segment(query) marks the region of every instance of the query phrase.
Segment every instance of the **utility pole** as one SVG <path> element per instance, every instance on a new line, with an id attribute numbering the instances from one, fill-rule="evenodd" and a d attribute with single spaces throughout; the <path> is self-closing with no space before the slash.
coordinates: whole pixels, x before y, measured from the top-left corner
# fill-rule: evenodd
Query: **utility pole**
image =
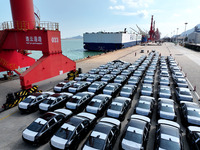
<path id="1" fill-rule="evenodd" d="M 185 24 L 185 40 L 187 36 L 186 31 L 186 27 L 188 23 L 186 21 Z"/>

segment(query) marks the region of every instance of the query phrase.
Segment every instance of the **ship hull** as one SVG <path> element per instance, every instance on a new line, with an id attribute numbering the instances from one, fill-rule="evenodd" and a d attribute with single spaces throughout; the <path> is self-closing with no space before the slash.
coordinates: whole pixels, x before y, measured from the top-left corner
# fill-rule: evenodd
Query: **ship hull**
<path id="1" fill-rule="evenodd" d="M 111 51 L 120 49 L 129 47 L 134 46 L 141 43 L 141 39 L 139 35 L 137 38 L 137 36 L 133 34 L 121 33 L 112 33 L 106 32 L 108 33 L 87 33 L 83 35 L 83 39 L 84 49 L 91 51 Z"/>

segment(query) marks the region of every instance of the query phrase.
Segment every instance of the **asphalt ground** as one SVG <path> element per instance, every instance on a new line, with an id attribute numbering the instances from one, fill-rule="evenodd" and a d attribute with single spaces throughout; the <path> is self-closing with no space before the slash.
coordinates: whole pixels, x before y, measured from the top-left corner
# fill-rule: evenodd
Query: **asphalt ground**
<path id="1" fill-rule="evenodd" d="M 112 61 L 118 59 L 132 63 L 136 60 L 142 55 L 147 55 L 147 51 L 154 49 L 158 52 L 163 56 L 167 56 L 171 54 L 183 69 L 192 85 L 197 87 L 197 93 L 199 93 L 200 85 L 200 80 L 198 76 L 200 71 L 199 67 L 200 63 L 198 59 L 200 57 L 200 53 L 189 50 L 180 46 L 176 46 L 172 43 L 165 43 L 161 46 L 137 46 L 105 54 L 99 56 L 95 56 L 88 59 L 77 61 L 77 68 L 81 67 L 83 70 L 83 72 L 88 72 L 91 68 L 96 68 L 102 64 L 106 64 L 107 62 Z M 43 150 L 50 149 L 49 143 L 39 146 L 40 147 L 33 146 L 24 142 L 21 137 L 22 136 L 22 132 L 30 123 L 41 115 L 39 112 L 37 112 L 30 114 L 21 114 L 16 106 L 13 108 L 5 111 L 0 114 L 0 149 L 3 150 L 19 150 L 34 149 Z M 11 81 L 0 83 L 0 104 L 3 104 L 5 101 L 5 95 L 9 92 L 14 92 L 20 89 L 19 80 L 11 80 Z M 44 91 L 51 90 L 54 85 L 65 78 L 66 78 L 66 73 L 64 75 L 43 81 L 38 83 L 40 89 Z M 155 118 L 156 109 L 154 109 L 152 120 L 152 124 L 147 144 L 147 149 L 152 150 L 154 143 L 155 132 L 156 116 Z M 121 134 L 123 131 L 124 127 L 127 123 L 127 118 L 129 118 L 138 99 L 139 95 L 136 93 L 132 102 L 132 106 L 127 113 L 126 117 L 122 123 Z M 185 130 L 180 121 L 180 116 L 177 112 L 178 118 L 177 122 L 180 124 L 184 131 L 183 136 L 184 149 L 188 149 L 188 144 L 185 137 Z M 114 149 L 118 148 L 121 133 L 116 142 Z M 157 96 L 156 92 L 157 80 L 156 78 L 154 85 L 155 91 L 155 98 Z M 140 53 L 141 48 L 145 50 L 145 53 Z M 175 107 L 178 113 L 178 106 Z M 84 140 L 83 140 L 80 145 L 83 144 Z M 193 100 L 197 102 L 197 99 Z M 140 90 L 138 86 L 138 91 Z M 174 93 L 173 96 L 174 99 Z M 156 108 L 156 106 L 153 107 Z"/>

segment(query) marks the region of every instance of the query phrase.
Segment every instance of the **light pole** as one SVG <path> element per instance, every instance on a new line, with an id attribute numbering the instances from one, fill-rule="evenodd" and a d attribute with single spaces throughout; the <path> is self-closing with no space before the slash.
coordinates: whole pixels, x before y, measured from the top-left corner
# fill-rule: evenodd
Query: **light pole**
<path id="1" fill-rule="evenodd" d="M 178 29 L 180 28 L 177 28 L 177 33 L 176 40 L 178 44 Z"/>
<path id="2" fill-rule="evenodd" d="M 185 40 L 187 36 L 186 31 L 186 27 L 188 23 L 186 21 L 185 24 Z"/>

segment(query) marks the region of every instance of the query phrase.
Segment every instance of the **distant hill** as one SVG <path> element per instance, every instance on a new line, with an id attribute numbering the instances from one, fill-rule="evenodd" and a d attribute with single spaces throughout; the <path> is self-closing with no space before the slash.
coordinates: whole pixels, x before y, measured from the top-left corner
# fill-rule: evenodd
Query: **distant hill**
<path id="1" fill-rule="evenodd" d="M 67 38 L 62 38 L 63 40 L 72 39 L 82 39 L 84 38 L 80 35 L 76 36 Z"/>

